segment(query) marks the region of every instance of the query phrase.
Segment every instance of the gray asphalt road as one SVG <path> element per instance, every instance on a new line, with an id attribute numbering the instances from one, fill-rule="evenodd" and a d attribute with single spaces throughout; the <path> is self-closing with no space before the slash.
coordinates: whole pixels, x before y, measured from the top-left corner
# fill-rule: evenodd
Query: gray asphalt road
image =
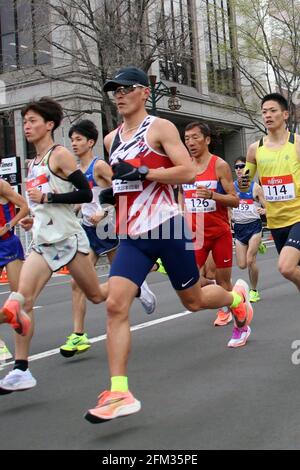
<path id="1" fill-rule="evenodd" d="M 97 394 L 108 386 L 109 381 L 104 340 L 96 341 L 88 353 L 68 360 L 56 354 L 37 359 L 36 354 L 53 350 L 62 344 L 71 327 L 71 310 L 70 293 L 66 277 L 53 279 L 38 299 L 36 335 L 32 347 L 33 360 L 30 369 L 39 382 L 35 389 L 0 397 L 0 449 L 129 449 L 300 449 L 300 415 L 299 411 L 300 381 L 300 366 L 292 363 L 292 343 L 300 338 L 299 295 L 294 287 L 280 277 L 276 270 L 276 252 L 272 249 L 259 258 L 262 300 L 256 306 L 252 334 L 246 347 L 235 350 L 228 349 L 226 345 L 231 333 L 231 326 L 216 329 L 212 325 L 215 315 L 211 310 L 170 318 L 173 314 L 184 312 L 166 277 L 159 274 L 150 274 L 150 283 L 159 300 L 157 313 L 148 318 L 142 311 L 137 301 L 132 309 L 132 325 L 161 319 L 166 321 L 133 331 L 133 346 L 129 374 L 130 386 L 136 397 L 142 401 L 142 409 L 140 413 L 124 419 L 93 426 L 82 418 L 85 411 L 96 403 Z M 104 307 L 90 305 L 87 323 L 88 335 L 95 337 L 105 333 Z M 2 327 L 1 334 L 11 347 L 11 337 L 9 327 Z M 0 302 L 6 298 L 6 286 L 0 286 Z M 234 278 L 248 276 L 234 268 Z M 1 377 L 8 371 L 7 367 L 0 372 Z"/>

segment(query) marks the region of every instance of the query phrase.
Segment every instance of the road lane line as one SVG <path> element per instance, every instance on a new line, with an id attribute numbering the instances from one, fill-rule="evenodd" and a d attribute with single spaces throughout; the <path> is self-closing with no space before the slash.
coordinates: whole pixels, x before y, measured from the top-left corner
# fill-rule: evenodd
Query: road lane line
<path id="1" fill-rule="evenodd" d="M 175 319 L 191 314 L 192 312 L 188 311 L 184 311 L 176 314 L 169 315 L 169 316 L 150 321 L 135 325 L 130 328 L 132 332 L 153 326 L 162 323 Z M 50 357 L 54 355 L 59 354 L 60 350 L 61 349 L 58 348 L 50 350 L 40 353 L 39 353 L 29 357 L 29 361 L 31 362 L 45 358 Z M 106 339 L 106 334 L 89 339 L 91 344 L 96 343 L 102 341 Z M 4 370 L 7 366 L 14 364 L 14 360 L 4 364 L 0 364 L 0 371 Z"/>

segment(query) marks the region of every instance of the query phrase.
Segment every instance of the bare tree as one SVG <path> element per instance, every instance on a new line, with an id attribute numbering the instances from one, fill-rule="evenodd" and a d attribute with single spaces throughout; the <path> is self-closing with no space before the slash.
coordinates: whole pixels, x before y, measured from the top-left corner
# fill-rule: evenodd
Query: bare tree
<path id="1" fill-rule="evenodd" d="M 147 72 L 152 63 L 160 57 L 165 55 L 178 62 L 183 61 L 191 51 L 184 47 L 183 32 L 179 30 L 178 37 L 174 36 L 174 30 L 173 25 L 174 19 L 164 7 L 164 2 L 160 0 L 46 0 L 42 3 L 41 8 L 48 8 L 49 15 L 47 23 L 40 25 L 36 34 L 36 42 L 35 47 L 39 47 L 39 42 L 47 41 L 53 57 L 52 66 L 36 66 L 36 70 L 42 77 L 67 83 L 76 95 L 86 100 L 88 106 L 80 112 L 99 112 L 101 102 L 101 112 L 104 116 L 108 131 L 115 126 L 117 119 L 115 109 L 108 95 L 102 92 L 103 86 L 106 80 L 112 77 L 116 70 L 123 66 L 134 64 Z M 78 110 L 75 105 L 72 111 L 78 114 Z M 93 107 L 93 100 L 99 105 Z"/>
<path id="2" fill-rule="evenodd" d="M 299 109 L 297 105 L 300 101 L 299 97 L 300 85 L 300 0 L 231 0 L 231 6 L 235 12 L 235 21 L 233 22 L 231 16 L 231 27 L 235 35 L 235 46 L 231 49 L 234 64 L 239 72 L 242 85 L 238 94 L 241 107 L 258 129 L 266 131 L 257 117 L 257 113 L 260 100 L 267 94 L 276 91 L 285 96 L 289 104 L 290 114 L 288 126 L 291 131 L 295 131 L 299 120 Z"/>

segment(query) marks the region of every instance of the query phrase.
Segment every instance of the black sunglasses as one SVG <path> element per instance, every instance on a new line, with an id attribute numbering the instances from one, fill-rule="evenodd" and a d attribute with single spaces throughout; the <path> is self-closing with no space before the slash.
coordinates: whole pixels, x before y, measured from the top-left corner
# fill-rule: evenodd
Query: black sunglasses
<path id="1" fill-rule="evenodd" d="M 246 165 L 244 164 L 235 164 L 235 169 L 241 169 L 245 168 Z"/>

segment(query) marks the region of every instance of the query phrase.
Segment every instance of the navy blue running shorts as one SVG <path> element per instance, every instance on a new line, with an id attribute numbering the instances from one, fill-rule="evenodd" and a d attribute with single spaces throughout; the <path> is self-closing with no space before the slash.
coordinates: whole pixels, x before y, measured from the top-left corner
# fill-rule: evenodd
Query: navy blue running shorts
<path id="1" fill-rule="evenodd" d="M 196 284 L 200 277 L 195 257 L 194 247 L 189 229 L 184 219 L 180 216 L 176 216 L 162 224 L 155 229 L 142 235 L 138 238 L 121 238 L 119 247 L 111 266 L 110 273 L 110 277 L 117 276 L 127 278 L 140 287 L 158 258 L 160 258 L 168 275 L 173 288 L 178 291 L 186 289 Z"/>
<path id="2" fill-rule="evenodd" d="M 83 224 L 82 226 L 84 229 L 89 240 L 90 246 L 97 256 L 103 256 L 108 253 L 117 248 L 119 244 L 119 240 L 117 236 L 113 238 L 104 238 L 102 239 L 98 238 L 96 231 L 96 227 L 94 226 L 87 226 Z"/>
<path id="3" fill-rule="evenodd" d="M 273 237 L 276 248 L 279 254 L 284 246 L 290 246 L 296 248 L 300 251 L 300 222 L 298 222 L 293 225 L 281 228 L 275 229 L 271 229 L 271 233 Z"/>
<path id="4" fill-rule="evenodd" d="M 24 253 L 22 245 L 18 236 L 13 234 L 10 238 L 4 240 L 0 240 L 0 268 L 4 267 L 11 262 L 17 259 L 24 261 Z"/>
<path id="5" fill-rule="evenodd" d="M 262 232 L 262 223 L 260 218 L 256 220 L 249 223 L 242 224 L 236 223 L 234 225 L 234 239 L 245 245 L 249 245 L 248 244 L 253 235 L 258 234 Z"/>

